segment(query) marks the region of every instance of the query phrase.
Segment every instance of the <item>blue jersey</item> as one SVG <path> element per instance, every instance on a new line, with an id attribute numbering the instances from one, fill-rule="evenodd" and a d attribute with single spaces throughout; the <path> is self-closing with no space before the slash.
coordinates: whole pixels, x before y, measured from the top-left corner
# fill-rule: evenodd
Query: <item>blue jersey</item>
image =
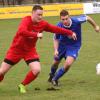
<path id="1" fill-rule="evenodd" d="M 64 46 L 64 44 L 68 46 L 69 46 L 73 45 L 71 46 L 79 46 L 80 48 L 81 44 L 81 24 L 85 22 L 86 22 L 87 18 L 86 19 L 86 15 L 83 15 L 79 16 L 71 17 L 71 22 L 72 22 L 70 26 L 71 27 L 68 27 L 64 26 L 62 22 L 60 22 L 56 25 L 62 28 L 68 29 L 71 30 L 76 33 L 77 37 L 77 40 L 72 40 L 74 39 L 67 37 L 69 36 L 65 36 L 60 34 L 55 34 L 54 38 L 59 40 L 60 43 L 63 43 Z"/>

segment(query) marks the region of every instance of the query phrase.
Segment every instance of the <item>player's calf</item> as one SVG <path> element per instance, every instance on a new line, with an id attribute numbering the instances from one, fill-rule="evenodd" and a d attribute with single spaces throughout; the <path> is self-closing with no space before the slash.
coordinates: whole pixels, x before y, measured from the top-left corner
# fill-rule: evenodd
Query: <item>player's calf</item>
<path id="1" fill-rule="evenodd" d="M 54 75 L 50 73 L 49 75 L 48 82 L 52 82 L 52 77 L 53 79 Z"/>

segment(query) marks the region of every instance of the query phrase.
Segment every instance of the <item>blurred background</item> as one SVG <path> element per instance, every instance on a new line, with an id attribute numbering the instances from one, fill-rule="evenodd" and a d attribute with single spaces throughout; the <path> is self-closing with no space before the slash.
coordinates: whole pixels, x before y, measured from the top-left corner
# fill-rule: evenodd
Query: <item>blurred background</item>
<path id="1" fill-rule="evenodd" d="M 38 4 L 43 4 L 56 3 L 66 3 L 71 2 L 69 3 L 73 2 L 71 3 L 85 2 L 96 2 L 100 1 L 100 0 L 0 0 L 0 6 L 10 6 L 21 5 L 25 5 Z"/>

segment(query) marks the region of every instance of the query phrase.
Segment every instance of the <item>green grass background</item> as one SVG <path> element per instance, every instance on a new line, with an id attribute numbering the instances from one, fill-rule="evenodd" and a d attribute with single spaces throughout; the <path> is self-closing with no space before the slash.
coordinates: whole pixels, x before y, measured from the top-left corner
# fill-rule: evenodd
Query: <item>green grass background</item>
<path id="1" fill-rule="evenodd" d="M 96 33 L 92 27 L 92 26 L 87 23 L 84 23 L 82 26 L 82 43 L 83 43 L 79 56 L 77 60 L 73 65 L 67 74 L 64 75 L 60 80 L 61 85 L 60 90 L 56 91 L 47 91 L 46 89 L 50 86 L 47 81 L 49 72 L 50 70 L 50 65 L 52 64 L 53 58 L 53 34 L 44 32 L 44 36 L 43 39 L 38 41 L 37 46 L 37 50 L 40 55 L 41 64 L 42 70 L 38 78 L 33 82 L 29 85 L 27 87 L 27 93 L 25 94 L 20 94 L 17 88 L 17 87 L 23 79 L 28 71 L 29 69 L 28 67 L 23 60 L 21 61 L 16 65 L 6 74 L 5 78 L 0 84 L 0 100 L 100 100 L 100 76 L 97 76 L 96 73 L 96 64 L 100 62 L 100 33 Z M 11 19 L 9 20 L 0 20 L 0 63 L 2 62 L 5 56 L 7 50 L 17 30 L 18 25 L 21 19 Z M 56 24 L 59 19 L 59 17 L 46 17 L 45 19 L 51 23 L 54 24 Z M 99 25 L 100 27 L 100 14 L 95 14 L 97 15 L 90 15 Z M 63 64 L 64 60 L 63 60 L 60 65 L 61 67 Z M 35 90 L 35 88 L 40 88 L 40 90 Z"/>

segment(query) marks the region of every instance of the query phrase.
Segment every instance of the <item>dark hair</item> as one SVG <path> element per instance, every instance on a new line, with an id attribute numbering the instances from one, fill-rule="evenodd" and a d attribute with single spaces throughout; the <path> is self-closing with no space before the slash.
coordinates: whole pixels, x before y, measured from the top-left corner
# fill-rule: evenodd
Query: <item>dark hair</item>
<path id="1" fill-rule="evenodd" d="M 32 9 L 32 11 L 41 10 L 43 10 L 43 8 L 39 5 L 34 5 Z"/>
<path id="2" fill-rule="evenodd" d="M 69 12 L 68 11 L 63 9 L 62 11 L 61 9 L 60 16 L 64 16 L 69 15 Z"/>

